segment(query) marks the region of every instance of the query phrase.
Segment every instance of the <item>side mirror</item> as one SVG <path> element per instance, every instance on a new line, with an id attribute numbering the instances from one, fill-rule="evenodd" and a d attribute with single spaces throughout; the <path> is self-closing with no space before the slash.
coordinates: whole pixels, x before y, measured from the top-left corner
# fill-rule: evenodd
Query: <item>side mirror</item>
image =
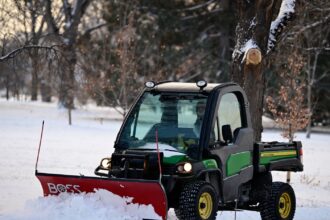
<path id="1" fill-rule="evenodd" d="M 224 125 L 222 127 L 222 135 L 224 140 L 227 144 L 232 142 L 233 140 L 233 136 L 231 126 L 228 124 Z"/>

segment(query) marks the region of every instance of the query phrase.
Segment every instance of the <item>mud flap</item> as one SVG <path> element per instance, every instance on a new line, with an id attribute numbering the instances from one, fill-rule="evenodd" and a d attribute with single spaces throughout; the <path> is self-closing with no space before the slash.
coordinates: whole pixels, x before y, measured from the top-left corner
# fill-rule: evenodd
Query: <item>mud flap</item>
<path id="1" fill-rule="evenodd" d="M 93 192 L 98 189 L 104 189 L 109 191 L 122 197 L 133 197 L 132 203 L 135 203 L 147 205 L 151 204 L 154 208 L 156 213 L 165 220 L 167 216 L 167 201 L 166 194 L 163 187 L 159 181 L 147 180 L 138 180 L 116 179 L 93 177 L 80 176 L 64 175 L 41 173 L 36 172 L 36 175 L 42 185 L 44 196 L 51 195 L 57 195 L 62 192 L 77 193 L 85 192 L 88 193 Z"/>

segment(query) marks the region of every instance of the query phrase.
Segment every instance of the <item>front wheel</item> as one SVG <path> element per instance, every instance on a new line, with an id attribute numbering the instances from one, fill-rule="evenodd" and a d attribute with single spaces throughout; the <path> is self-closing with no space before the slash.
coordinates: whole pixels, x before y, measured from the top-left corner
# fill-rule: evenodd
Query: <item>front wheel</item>
<path id="1" fill-rule="evenodd" d="M 213 186 L 208 183 L 204 181 L 195 181 L 197 182 L 188 183 L 184 188 L 180 195 L 179 200 L 179 207 L 175 210 L 176 216 L 181 220 L 185 219 L 204 220 L 209 219 L 211 220 L 216 218 L 217 211 L 218 205 L 218 199 L 217 194 Z"/>
<path id="2" fill-rule="evenodd" d="M 273 183 L 272 184 L 271 197 L 269 200 L 262 203 L 260 212 L 262 220 L 292 220 L 294 216 L 296 207 L 296 200 L 294 192 L 292 188 L 289 184 L 281 182 L 275 182 Z"/>

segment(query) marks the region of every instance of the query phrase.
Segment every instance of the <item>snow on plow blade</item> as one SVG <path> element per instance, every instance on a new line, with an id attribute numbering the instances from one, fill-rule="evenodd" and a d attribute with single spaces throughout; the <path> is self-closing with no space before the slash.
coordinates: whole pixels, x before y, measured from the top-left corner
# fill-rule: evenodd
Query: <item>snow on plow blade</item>
<path id="1" fill-rule="evenodd" d="M 162 217 L 162 219 L 166 219 L 167 213 L 167 203 L 166 194 L 162 186 L 159 181 L 147 180 L 138 180 L 116 179 L 93 177 L 77 176 L 53 174 L 41 173 L 36 172 L 36 175 L 42 185 L 44 196 L 53 195 L 57 195 L 63 192 L 76 193 L 87 192 L 85 193 L 93 192 L 97 189 L 104 189 L 109 191 L 122 197 L 133 197 L 132 203 L 135 203 L 147 205 L 151 204 L 154 208 L 156 213 Z"/>

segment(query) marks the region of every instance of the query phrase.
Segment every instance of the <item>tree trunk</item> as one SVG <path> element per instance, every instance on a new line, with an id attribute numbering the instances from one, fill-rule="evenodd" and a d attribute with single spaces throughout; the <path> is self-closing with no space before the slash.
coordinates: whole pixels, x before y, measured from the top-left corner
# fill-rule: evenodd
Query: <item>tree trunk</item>
<path id="1" fill-rule="evenodd" d="M 308 59 L 308 71 L 307 69 L 308 78 L 307 76 L 308 82 L 307 89 L 308 94 L 307 95 L 308 105 L 308 109 L 309 113 L 308 118 L 307 132 L 306 137 L 310 139 L 311 133 L 312 117 L 313 113 L 312 104 L 312 87 L 314 83 L 315 79 L 316 70 L 318 62 L 318 57 L 319 59 L 320 52 L 317 51 L 314 56 L 313 64 L 312 66 L 310 65 L 311 61 L 311 57 L 309 54 Z"/>
<path id="2" fill-rule="evenodd" d="M 289 170 L 287 173 L 286 181 L 289 185 L 291 181 L 291 173 Z M 293 143 L 293 135 L 291 131 L 291 123 L 290 125 L 290 134 L 291 132 L 290 136 L 289 141 L 291 143 Z"/>
<path id="3" fill-rule="evenodd" d="M 311 64 L 311 58 L 310 54 L 308 54 L 307 66 L 307 72 L 306 70 L 307 76 L 307 107 L 309 111 L 308 119 L 308 123 L 306 133 L 306 138 L 310 138 L 311 134 L 311 124 L 312 126 L 311 119 L 312 114 L 311 107 L 311 97 L 312 81 Z"/>
<path id="4" fill-rule="evenodd" d="M 9 100 L 10 81 L 8 68 L 5 68 L 5 64 L 4 63 L 0 63 L 0 67 L 2 74 L 3 72 L 4 78 L 4 84 L 6 92 L 6 100 Z M 1 52 L 1 56 L 4 56 L 5 54 L 5 41 L 3 41 L 2 49 Z"/>
<path id="5" fill-rule="evenodd" d="M 43 103 L 44 102 L 51 102 L 51 96 L 52 98 L 51 91 L 51 87 L 48 83 L 48 80 L 43 77 L 40 83 L 40 91 Z"/>
<path id="6" fill-rule="evenodd" d="M 36 101 L 37 100 L 38 92 L 38 86 L 39 82 L 38 75 L 38 53 L 33 53 L 32 57 L 32 75 L 31 92 L 31 99 L 32 101 Z"/>
<path id="7" fill-rule="evenodd" d="M 6 72 L 5 81 L 6 95 L 6 100 L 10 100 L 9 99 L 10 83 L 9 76 Z"/>
<path id="8" fill-rule="evenodd" d="M 51 102 L 52 95 L 52 91 L 51 82 L 53 81 L 51 76 L 51 72 L 54 67 L 51 61 L 48 61 L 48 66 L 47 71 L 44 71 L 41 76 L 40 83 L 40 91 L 41 97 L 43 102 Z"/>
<path id="9" fill-rule="evenodd" d="M 17 100 L 20 100 L 20 90 L 19 92 L 20 87 L 19 82 L 20 82 L 18 74 L 16 70 L 15 71 L 15 67 L 13 67 L 13 74 L 14 72 L 13 76 L 14 75 L 12 80 L 13 80 L 14 83 L 12 85 L 13 96 L 16 97 Z"/>
<path id="10" fill-rule="evenodd" d="M 233 56 L 232 76 L 232 80 L 242 86 L 246 93 L 249 100 L 249 106 L 251 114 L 252 124 L 254 131 L 254 141 L 261 141 L 262 124 L 263 100 L 265 85 L 265 77 L 263 73 L 265 65 L 265 61 L 263 59 L 267 52 L 269 33 L 271 22 L 276 4 L 276 0 L 253 0 L 247 1 L 243 0 L 239 0 L 237 5 L 238 9 L 238 23 L 236 27 L 236 44 Z M 253 46 L 247 49 L 246 44 L 251 41 Z M 249 55 L 250 53 L 251 60 L 249 60 Z"/>
<path id="11" fill-rule="evenodd" d="M 38 74 L 38 62 L 40 58 L 38 57 L 39 55 L 38 49 L 32 49 L 31 54 L 30 52 L 30 57 L 32 64 L 32 70 L 31 95 L 31 100 L 33 101 L 37 101 L 39 83 Z M 31 32 L 32 36 L 31 41 L 33 45 L 38 45 L 39 41 L 39 37 L 37 37 L 36 28 L 37 20 L 37 16 L 35 8 L 36 7 L 35 2 L 31 1 L 29 2 L 25 2 L 28 7 L 27 7 L 30 13 L 31 19 Z"/>
<path id="12" fill-rule="evenodd" d="M 307 105 L 309 106 L 307 106 L 309 111 L 308 118 L 308 123 L 307 127 L 306 138 L 310 138 L 311 134 L 312 118 L 311 119 L 312 113 L 312 105 L 311 98 L 312 90 L 312 86 L 310 80 L 310 72 L 308 71 L 308 78 L 307 95 L 307 103 L 308 101 Z"/>
<path id="13" fill-rule="evenodd" d="M 77 59 L 76 58 L 76 54 L 73 45 L 65 45 L 63 49 L 61 75 L 61 84 L 59 94 L 60 102 L 64 107 L 68 109 L 69 123 L 71 126 L 72 122 L 71 112 L 73 108 L 74 110 L 74 96 L 75 80 L 75 76 L 74 72 Z"/>
<path id="14" fill-rule="evenodd" d="M 265 79 L 264 74 L 262 74 L 263 64 L 259 63 L 257 66 L 249 65 L 245 66 L 245 64 L 234 64 L 232 75 L 233 77 L 233 81 L 238 83 L 241 87 L 242 86 L 246 93 L 249 101 L 249 110 L 250 110 L 252 126 L 254 131 L 254 141 L 260 141 L 261 139 L 262 125 L 263 103 L 264 102 L 263 95 L 264 97 Z"/>

